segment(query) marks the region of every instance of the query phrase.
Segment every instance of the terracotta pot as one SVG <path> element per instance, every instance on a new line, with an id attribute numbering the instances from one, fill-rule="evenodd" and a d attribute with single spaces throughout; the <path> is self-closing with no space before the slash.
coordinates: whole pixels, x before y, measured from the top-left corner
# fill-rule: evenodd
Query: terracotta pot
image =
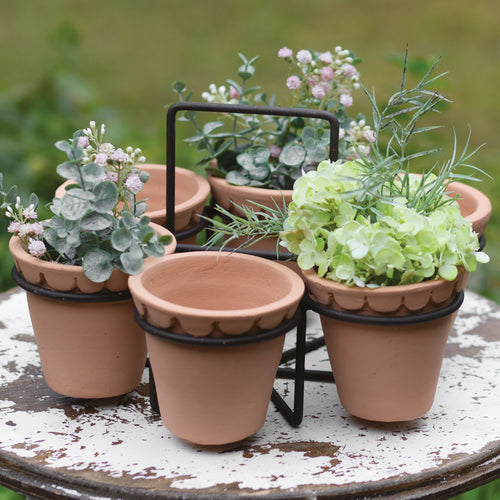
<path id="1" fill-rule="evenodd" d="M 472 222 L 472 226 L 475 232 L 481 236 L 484 232 L 491 215 L 492 207 L 491 203 L 488 197 L 476 188 L 470 186 L 460 182 L 453 182 L 449 184 L 449 192 L 451 196 L 460 195 L 459 202 L 461 214 Z"/>
<path id="2" fill-rule="evenodd" d="M 277 327 L 294 315 L 304 291 L 303 280 L 295 273 L 275 262 L 248 255 L 223 252 L 194 252 L 177 254 L 158 260 L 138 275 L 130 278 L 130 289 L 139 314 L 151 325 L 169 330 L 180 339 L 189 339 L 193 345 L 158 337 L 150 333 L 146 334 L 148 349 L 156 386 L 159 408 L 165 426 L 175 435 L 187 441 L 205 445 L 214 445 L 238 441 L 252 435 L 263 425 L 283 347 L 284 333 L 268 340 L 262 331 Z M 251 341 L 244 345 L 230 345 L 236 340 Z M 216 345 L 205 345 L 207 340 L 214 341 Z"/>
<path id="3" fill-rule="evenodd" d="M 210 185 L 204 177 L 187 169 L 175 167 L 175 231 L 179 232 L 187 229 L 199 221 L 199 216 L 203 211 L 206 202 L 210 193 Z M 166 165 L 154 164 L 144 164 L 139 167 L 150 174 L 150 180 L 144 184 L 144 188 L 138 195 L 140 199 L 147 199 L 148 209 L 146 213 L 154 223 L 164 226 L 166 222 Z M 67 181 L 56 190 L 55 196 L 60 197 L 64 196 L 66 186 L 73 182 Z"/>
<path id="4" fill-rule="evenodd" d="M 450 312 L 430 321 L 419 323 L 415 321 L 404 324 L 366 324 L 320 315 L 329 357 L 341 403 L 348 412 L 363 419 L 386 422 L 411 420 L 422 416 L 432 407 L 446 344 L 456 313 Z M 401 318 L 423 313 L 428 313 L 452 304 L 457 294 L 465 285 L 465 272 L 460 273 L 456 281 L 435 280 L 409 285 L 382 287 L 374 289 L 351 287 L 318 277 L 312 269 L 303 273 L 311 298 L 316 302 L 336 311 L 351 313 L 358 317 L 381 316 Z"/>
<path id="5" fill-rule="evenodd" d="M 62 395 L 78 398 L 103 398 L 117 396 L 133 390 L 142 378 L 147 352 L 143 333 L 135 324 L 133 303 L 128 292 L 127 275 L 115 270 L 110 279 L 103 283 L 94 283 L 85 276 L 81 267 L 54 263 L 37 259 L 26 252 L 19 238 L 13 236 L 8 245 L 14 260 L 16 269 L 25 279 L 21 284 L 27 291 L 28 304 L 45 380 L 51 389 Z M 175 240 L 165 248 L 165 253 L 173 253 L 176 245 Z M 168 234 L 167 229 L 155 225 L 158 234 Z"/>

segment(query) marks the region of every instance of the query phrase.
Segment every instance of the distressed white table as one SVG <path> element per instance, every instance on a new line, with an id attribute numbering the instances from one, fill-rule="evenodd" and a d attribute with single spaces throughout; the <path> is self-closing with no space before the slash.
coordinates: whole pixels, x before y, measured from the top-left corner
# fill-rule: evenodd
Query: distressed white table
<path id="1" fill-rule="evenodd" d="M 447 349 L 434 406 L 426 416 L 408 423 L 388 424 L 367 423 L 350 416 L 339 403 L 334 384 L 306 382 L 304 418 L 300 428 L 291 428 L 271 403 L 264 427 L 252 438 L 234 445 L 215 448 L 201 448 L 187 444 L 172 436 L 149 407 L 147 375 L 136 391 L 122 397 L 98 401 L 75 400 L 55 394 L 45 385 L 42 375 L 23 291 L 15 289 L 0 296 L 0 484 L 36 498 L 124 498 L 211 498 L 220 499 L 249 497 L 284 498 L 445 498 L 498 478 L 500 473 L 500 307 L 472 293 L 467 293 Z M 321 349 L 307 355 L 307 368 L 328 370 L 326 350 Z M 308 338 L 320 335 L 320 327 L 317 315 L 308 316 Z M 279 380 L 275 386 L 281 394 L 293 394 L 292 382 Z"/>

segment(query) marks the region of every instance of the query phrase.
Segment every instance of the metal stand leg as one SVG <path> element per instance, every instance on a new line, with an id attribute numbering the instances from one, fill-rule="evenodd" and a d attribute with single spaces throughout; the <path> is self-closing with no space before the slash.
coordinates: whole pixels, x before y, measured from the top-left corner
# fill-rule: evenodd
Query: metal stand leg
<path id="1" fill-rule="evenodd" d="M 294 404 L 293 411 L 289 406 L 274 388 L 272 393 L 271 400 L 275 406 L 291 426 L 298 427 L 302 421 L 303 417 L 304 401 L 305 361 L 306 347 L 306 310 L 302 303 L 300 306 L 300 317 L 297 324 L 296 331 L 296 348 L 293 350 L 295 355 L 291 357 L 286 353 L 281 359 L 281 364 L 295 357 L 295 370 L 290 370 L 294 375 Z M 278 371 L 278 378 L 281 378 L 279 374 L 280 368 Z"/>

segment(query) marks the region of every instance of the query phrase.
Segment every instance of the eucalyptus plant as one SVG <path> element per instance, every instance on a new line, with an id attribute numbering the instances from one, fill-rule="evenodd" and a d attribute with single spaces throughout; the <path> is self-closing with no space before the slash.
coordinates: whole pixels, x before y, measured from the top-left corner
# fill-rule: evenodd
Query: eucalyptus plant
<path id="1" fill-rule="evenodd" d="M 244 217 L 235 217 L 226 211 L 222 214 L 229 222 L 214 221 L 214 233 L 223 235 L 228 239 L 223 245 L 238 237 L 249 236 L 248 244 L 262 238 L 279 237 L 283 246 L 296 256 L 301 269 L 315 269 L 319 276 L 345 284 L 371 287 L 414 283 L 439 278 L 454 280 L 460 267 L 473 272 L 478 262 L 487 262 L 490 258 L 479 250 L 478 236 L 472 229 L 471 223 L 461 215 L 457 198 L 449 195 L 448 186 L 452 181 L 476 179 L 473 175 L 459 174 L 456 169 L 469 168 L 473 174 L 480 170 L 468 162 L 476 150 L 468 152 L 470 133 L 462 153 L 457 152 L 456 136 L 451 158 L 418 175 L 409 171 L 416 158 L 431 158 L 436 149 L 409 152 L 408 144 L 416 134 L 432 131 L 436 126 L 420 127 L 420 119 L 427 113 L 437 111 L 437 106 L 447 99 L 439 93 L 429 89 L 430 85 L 443 75 L 432 77 L 433 66 L 414 88 L 406 89 L 406 62 L 400 88 L 388 101 L 386 106 L 379 108 L 374 93 L 368 95 L 373 108 L 375 137 L 370 154 L 352 160 L 322 161 L 316 170 L 305 173 L 294 184 L 292 203 L 271 210 L 261 206 L 243 208 Z M 389 139 L 385 142 L 381 139 L 387 131 Z M 208 244 L 216 242 L 216 235 Z"/>
<path id="2" fill-rule="evenodd" d="M 159 237 L 151 226 L 149 217 L 144 215 L 147 206 L 144 200 L 138 201 L 137 197 L 148 178 L 148 174 L 139 170 L 137 165 L 146 161 L 140 150 L 129 147 L 124 151 L 103 140 L 105 126 L 96 127 L 95 122 L 90 122 L 90 128 L 76 131 L 70 140 L 57 142 L 55 147 L 66 154 L 67 160 L 57 166 L 57 172 L 65 179 L 70 181 L 62 198 L 54 198 L 50 206 L 52 217 L 41 223 L 37 221 L 38 198 L 32 193 L 27 207 L 23 206 L 14 185 L 6 193 L 0 183 L 0 193 L 3 198 L 2 207 L 10 221 L 8 231 L 21 238 L 27 252 L 38 258 L 65 264 L 82 266 L 85 275 L 94 282 L 105 282 L 115 268 L 132 275 L 141 271 L 144 258 L 151 256 L 163 256 L 164 246 L 172 240 L 170 235 Z"/>
<path id="3" fill-rule="evenodd" d="M 225 177 L 230 184 L 279 189 L 292 189 L 294 182 L 306 171 L 314 168 L 328 156 L 329 132 L 322 120 L 291 117 L 228 113 L 222 114 L 215 120 L 201 125 L 196 111 L 186 111 L 179 119 L 193 124 L 197 134 L 185 140 L 197 146 L 198 150 L 206 152 L 206 156 L 201 160 L 202 164 L 217 160 L 217 167 L 210 165 L 207 169 L 212 176 Z M 278 57 L 284 60 L 293 73 L 286 79 L 286 86 L 290 94 L 291 107 L 327 110 L 334 114 L 339 120 L 341 135 L 339 147 L 341 157 L 350 158 L 357 157 L 369 151 L 369 145 L 374 139 L 373 132 L 361 117 L 355 120 L 348 115 L 347 111 L 353 104 L 352 92 L 360 88 L 359 73 L 355 66 L 359 61 L 351 51 L 336 47 L 334 51 L 320 52 L 303 49 L 294 54 L 291 49 L 284 47 L 278 51 Z M 251 104 L 276 106 L 276 95 L 269 96 L 258 86 L 250 86 L 250 80 L 254 76 L 257 57 L 249 59 L 239 53 L 240 64 L 237 70 L 238 80 L 228 79 L 224 85 L 209 84 L 209 90 L 202 93 L 202 98 L 211 103 Z M 193 97 L 183 81 L 178 81 L 172 86 L 180 101 L 188 101 Z"/>

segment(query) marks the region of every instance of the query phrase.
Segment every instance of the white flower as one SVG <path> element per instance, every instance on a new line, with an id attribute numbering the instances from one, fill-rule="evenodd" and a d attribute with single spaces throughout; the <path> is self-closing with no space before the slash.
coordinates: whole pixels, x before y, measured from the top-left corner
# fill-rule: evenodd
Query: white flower
<path id="1" fill-rule="evenodd" d="M 138 174 L 133 173 L 128 176 L 128 177 L 125 184 L 130 191 L 135 194 L 139 192 L 143 189 L 144 185 L 142 181 L 140 179 Z"/>
<path id="2" fill-rule="evenodd" d="M 98 153 L 94 159 L 94 162 L 99 165 L 104 166 L 106 165 L 108 157 L 107 154 L 103 153 Z"/>
<path id="3" fill-rule="evenodd" d="M 39 257 L 43 256 L 46 252 L 47 250 L 45 245 L 42 240 L 37 240 L 31 239 L 28 245 L 28 249 L 29 253 L 35 257 Z"/>
<path id="4" fill-rule="evenodd" d="M 312 61 L 312 55 L 310 51 L 308 50 L 302 49 L 304 50 L 299 50 L 296 57 L 299 62 L 303 64 L 310 64 Z"/>
<path id="5" fill-rule="evenodd" d="M 99 152 L 102 153 L 109 155 L 110 155 L 115 151 L 115 147 L 110 143 L 102 143 L 99 148 Z"/>
<path id="6" fill-rule="evenodd" d="M 128 154 L 126 154 L 121 148 L 117 148 L 110 156 L 111 160 L 119 162 L 126 162 L 129 158 Z"/>

